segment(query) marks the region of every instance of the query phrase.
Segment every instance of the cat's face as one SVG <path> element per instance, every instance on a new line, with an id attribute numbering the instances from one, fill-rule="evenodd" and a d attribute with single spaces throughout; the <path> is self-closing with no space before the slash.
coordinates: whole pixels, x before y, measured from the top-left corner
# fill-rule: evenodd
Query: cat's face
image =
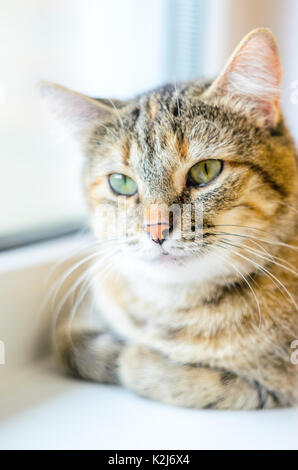
<path id="1" fill-rule="evenodd" d="M 281 225 L 285 235 L 291 228 L 291 216 L 287 208 L 297 194 L 297 172 L 294 148 L 279 113 L 280 66 L 277 49 L 271 34 L 264 30 L 259 30 L 246 38 L 217 80 L 211 84 L 194 82 L 163 87 L 126 103 L 86 100 L 75 94 L 75 106 L 80 108 L 79 130 L 86 155 L 84 182 L 90 210 L 91 222 L 94 232 L 118 267 L 133 277 L 142 274 L 157 279 L 177 282 L 211 279 L 215 277 L 243 277 L 265 265 L 268 260 L 268 240 L 282 239 Z"/>
<path id="2" fill-rule="evenodd" d="M 281 225 L 277 221 L 283 210 L 281 203 L 291 188 L 295 167 L 287 139 L 278 135 L 271 135 L 269 130 L 260 130 L 238 115 L 201 102 L 199 98 L 201 91 L 196 83 L 177 89 L 168 87 L 148 95 L 122 111 L 121 117 L 123 128 L 116 120 L 108 124 L 115 137 L 109 132 L 95 129 L 89 149 L 90 157 L 86 170 L 86 187 L 94 233 L 102 240 L 117 239 L 113 245 L 119 247 L 117 255 L 127 269 L 140 269 L 157 277 L 190 279 L 228 273 L 233 268 L 221 259 L 228 255 L 228 260 L 245 273 L 249 267 L 243 259 L 233 255 L 232 250 L 248 241 L 251 249 L 256 248 L 257 240 L 268 237 L 267 230 L 272 236 Z M 191 217 L 191 227 L 193 231 L 184 235 L 179 219 L 185 210 Z M 177 216 L 169 232 L 167 225 L 171 218 L 165 211 L 166 207 L 178 207 Z M 116 224 L 114 214 L 126 217 L 127 231 Z M 159 229 L 165 233 L 158 233 L 158 223 L 164 223 Z M 158 243 L 158 235 L 162 235 L 163 241 Z M 241 238 L 227 234 L 240 234 Z M 255 237 L 247 241 L 244 236 Z M 147 214 L 151 208 L 151 219 Z"/>

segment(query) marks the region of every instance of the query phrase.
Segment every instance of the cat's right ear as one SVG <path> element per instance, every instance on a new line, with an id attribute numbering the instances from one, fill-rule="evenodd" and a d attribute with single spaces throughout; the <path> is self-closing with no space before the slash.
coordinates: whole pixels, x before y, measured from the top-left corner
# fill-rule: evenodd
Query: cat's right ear
<path id="1" fill-rule="evenodd" d="M 97 100 L 76 92 L 54 83 L 46 82 L 40 82 L 39 87 L 41 94 L 53 115 L 61 122 L 66 132 L 70 135 L 81 139 L 96 122 L 101 123 L 110 119 L 115 115 L 115 110 L 113 106 L 110 106 Z"/>
<path id="2" fill-rule="evenodd" d="M 266 28 L 258 28 L 249 33 L 240 43 L 232 55 L 221 73 L 204 94 L 203 97 L 218 104 L 224 104 L 231 107 L 235 110 L 245 114 L 251 119 L 260 127 L 267 126 L 274 127 L 280 119 L 280 101 L 281 79 L 282 74 L 280 57 L 277 43 L 271 31 Z"/>

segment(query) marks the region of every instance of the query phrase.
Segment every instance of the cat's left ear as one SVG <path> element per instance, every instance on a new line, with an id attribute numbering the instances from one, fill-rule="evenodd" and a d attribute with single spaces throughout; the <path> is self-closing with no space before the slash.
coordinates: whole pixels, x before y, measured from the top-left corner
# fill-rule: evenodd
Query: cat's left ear
<path id="1" fill-rule="evenodd" d="M 39 87 L 42 95 L 54 116 L 60 121 L 62 125 L 69 134 L 80 140 L 85 136 L 95 123 L 100 124 L 119 116 L 120 101 L 100 99 L 94 99 L 54 83 L 46 82 L 40 82 Z"/>
<path id="2" fill-rule="evenodd" d="M 203 96 L 208 100 L 219 99 L 237 111 L 242 112 L 251 117 L 258 126 L 266 126 L 271 127 L 275 126 L 279 119 L 280 115 L 280 94 L 282 70 L 280 57 L 277 43 L 271 31 L 266 28 L 259 28 L 248 34 L 240 43 L 228 61 L 223 71 L 213 83 Z"/>

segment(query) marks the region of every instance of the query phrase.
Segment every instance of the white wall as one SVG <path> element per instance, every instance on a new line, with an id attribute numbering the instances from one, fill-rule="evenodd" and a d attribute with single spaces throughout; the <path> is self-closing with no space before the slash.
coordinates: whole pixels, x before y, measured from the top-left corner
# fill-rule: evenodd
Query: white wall
<path id="1" fill-rule="evenodd" d="M 37 82 L 42 79 L 55 81 L 89 94 L 99 96 L 126 97 L 161 83 L 164 79 L 163 32 L 165 0 L 59 0 L 1 0 L 0 5 L 0 50 L 1 64 L 0 87 L 0 235 L 29 228 L 37 228 L 44 225 L 63 222 L 81 217 L 86 212 L 80 188 L 80 170 L 82 161 L 77 149 L 72 143 L 53 138 L 50 128 L 51 124 L 36 87 Z"/>
<path id="2" fill-rule="evenodd" d="M 127 97 L 162 83 L 169 79 L 169 66 L 166 54 L 169 50 L 166 43 L 172 0 L 0 0 L 0 55 L 1 59 L 0 96 L 0 236 L 7 233 L 68 221 L 82 217 L 86 211 L 80 188 L 80 171 L 82 160 L 75 146 L 70 142 L 62 141 L 53 136 L 49 118 L 37 91 L 36 84 L 40 79 L 55 81 L 91 95 L 115 97 Z M 206 0 L 204 32 L 204 76 L 215 76 L 242 36 L 258 25 L 272 27 L 280 43 L 284 69 L 283 96 L 283 108 L 298 142 L 297 104 L 293 104 L 291 83 L 298 79 L 298 62 L 296 55 L 298 12 L 298 0 Z"/>
<path id="3" fill-rule="evenodd" d="M 227 59 L 244 35 L 253 29 L 262 26 L 271 28 L 279 42 L 283 68 L 282 107 L 294 136 L 298 144 L 298 103 L 295 104 L 292 96 L 295 91 L 292 87 L 293 82 L 298 79 L 297 45 L 298 41 L 298 0 L 208 0 L 208 13 L 206 18 L 205 39 L 207 49 L 204 66 L 204 75 L 208 77 L 215 76 L 224 65 Z M 295 89 L 298 90 L 298 82 Z"/>

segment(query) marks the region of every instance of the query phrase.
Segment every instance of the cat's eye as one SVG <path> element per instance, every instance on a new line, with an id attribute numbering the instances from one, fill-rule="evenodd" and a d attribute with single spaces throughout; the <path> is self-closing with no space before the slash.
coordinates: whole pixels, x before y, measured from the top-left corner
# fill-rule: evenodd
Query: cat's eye
<path id="1" fill-rule="evenodd" d="M 209 183 L 217 177 L 221 173 L 223 165 L 222 160 L 210 159 L 198 163 L 191 168 L 188 174 L 187 181 L 188 186 L 203 186 Z"/>
<path id="2" fill-rule="evenodd" d="M 126 175 L 117 173 L 116 173 L 109 175 L 108 179 L 110 186 L 115 193 L 119 195 L 127 196 L 128 197 L 134 195 L 137 191 L 137 185 L 133 179 Z"/>

